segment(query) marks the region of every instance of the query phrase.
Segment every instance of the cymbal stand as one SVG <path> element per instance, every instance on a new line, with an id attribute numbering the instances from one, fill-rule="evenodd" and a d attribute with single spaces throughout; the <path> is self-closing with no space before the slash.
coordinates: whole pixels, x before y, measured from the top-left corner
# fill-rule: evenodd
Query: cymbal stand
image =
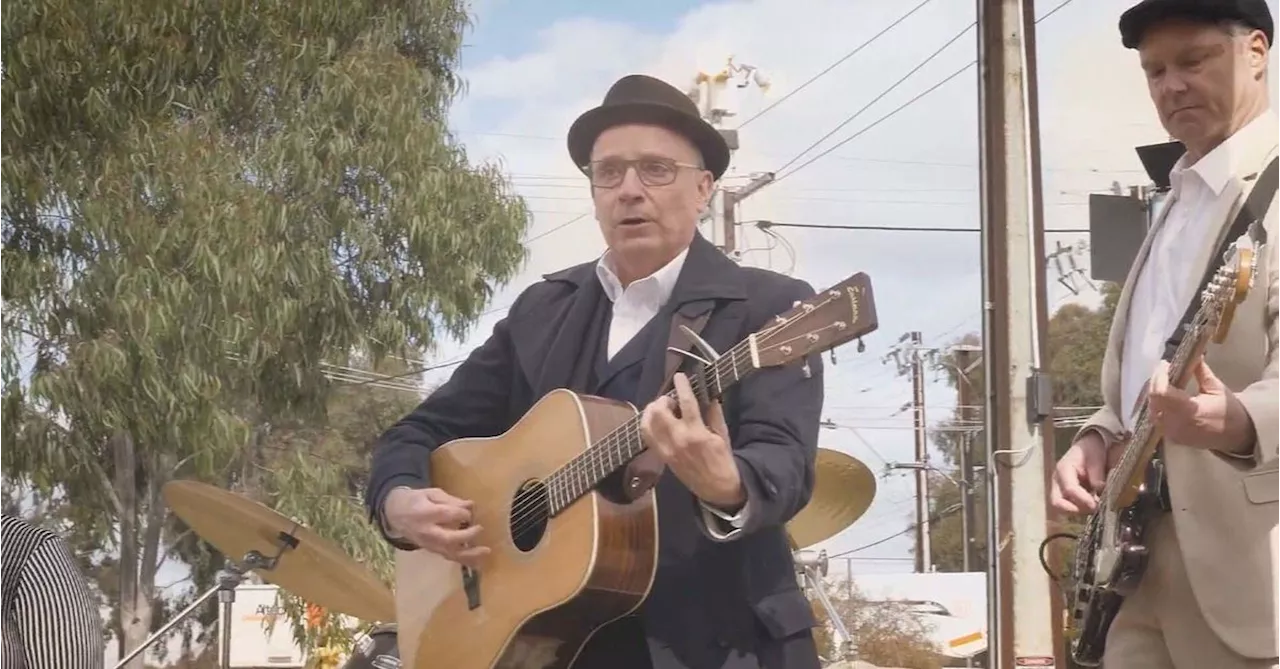
<path id="1" fill-rule="evenodd" d="M 803 579 L 805 586 L 813 590 L 838 636 L 835 661 L 839 661 L 850 657 L 854 650 L 854 639 L 841 616 L 832 603 L 826 591 L 824 578 L 828 571 L 829 560 L 825 550 L 819 553 L 817 557 L 809 557 L 797 553 L 794 557 L 797 572 Z"/>
<path id="2" fill-rule="evenodd" d="M 142 643 L 131 651 L 115 665 L 113 669 L 121 669 L 185 619 L 216 594 L 223 608 L 220 642 L 222 652 L 220 662 L 222 669 L 230 669 L 230 643 L 231 607 L 235 599 L 235 590 L 243 581 L 246 574 L 251 571 L 269 571 L 273 569 L 281 554 L 268 558 L 255 550 L 246 554 L 240 566 L 229 560 L 217 576 L 217 584 L 206 591 L 191 604 L 181 611 Z M 296 539 L 282 533 L 280 553 L 296 544 Z"/>

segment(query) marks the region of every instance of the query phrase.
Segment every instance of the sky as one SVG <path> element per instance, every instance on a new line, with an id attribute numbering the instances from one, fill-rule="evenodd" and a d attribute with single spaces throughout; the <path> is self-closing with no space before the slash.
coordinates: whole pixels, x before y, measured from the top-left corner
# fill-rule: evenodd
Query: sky
<path id="1" fill-rule="evenodd" d="M 574 117 L 598 103 L 614 80 L 631 73 L 649 73 L 684 88 L 698 72 L 719 70 L 729 58 L 757 67 L 772 82 L 769 91 L 745 88 L 726 99 L 730 128 L 754 116 L 915 7 L 918 0 L 745 0 L 729 2 L 654 0 L 636 5 L 575 0 L 473 0 L 474 24 L 465 41 L 461 73 L 468 87 L 451 112 L 450 124 L 473 162 L 499 163 L 533 211 L 528 258 L 521 274 L 494 297 L 491 309 L 464 341 L 442 341 L 427 362 L 453 362 L 481 342 L 517 294 L 545 273 L 596 258 L 604 248 L 590 210 L 589 188 L 568 159 L 564 136 Z M 932 0 L 896 27 L 795 95 L 745 125 L 724 185 L 739 186 L 755 173 L 780 170 L 782 177 L 741 204 L 739 219 L 812 224 L 976 228 L 979 223 L 977 77 L 974 67 L 893 115 L 893 110 L 976 58 L 974 1 Z M 846 345 L 827 368 L 824 416 L 841 427 L 823 432 L 820 446 L 850 453 L 878 473 L 889 463 L 914 460 L 910 413 L 898 410 L 911 399 L 911 381 L 884 358 L 904 333 L 919 330 L 927 347 L 945 347 L 966 333 L 980 331 L 981 282 L 978 234 L 775 228 L 779 242 L 752 228 L 742 229 L 743 263 L 790 274 L 820 289 L 861 270 L 872 278 L 880 324 L 861 354 Z M 1135 53 L 1121 48 L 1115 25 L 1128 0 L 1056 0 L 1038 3 L 1037 17 L 1061 6 L 1037 26 L 1045 224 L 1051 231 L 1088 229 L 1087 194 L 1148 182 L 1132 147 L 1168 140 L 1151 107 Z M 913 522 L 913 479 L 901 472 L 880 478 L 870 511 L 848 529 L 815 549 L 852 554 L 852 573 L 911 572 L 911 533 L 885 541 Z M 955 393 L 933 374 L 926 388 L 926 416 L 930 423 L 949 417 Z M 1050 276 L 1047 288 L 1052 308 L 1074 301 L 1095 305 L 1100 296 L 1083 280 L 1075 294 Z M 1087 235 L 1051 232 L 1046 246 L 1083 246 Z M 951 45 L 880 99 L 874 100 L 953 37 Z M 453 369 L 449 367 L 425 375 L 427 387 L 443 382 Z M 808 159 L 856 133 L 856 137 L 808 165 Z M 812 152 L 800 153 L 839 126 L 843 126 Z M 1088 252 L 1079 252 L 1075 260 L 1087 272 Z"/>

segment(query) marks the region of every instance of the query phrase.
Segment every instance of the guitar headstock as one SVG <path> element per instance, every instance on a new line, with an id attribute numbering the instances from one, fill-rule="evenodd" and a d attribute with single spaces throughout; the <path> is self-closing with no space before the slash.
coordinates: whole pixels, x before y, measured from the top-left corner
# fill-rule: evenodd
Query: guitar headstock
<path id="1" fill-rule="evenodd" d="M 879 328 L 869 276 L 864 273 L 857 273 L 840 283 L 819 292 L 808 299 L 799 302 L 790 310 L 777 316 L 765 327 L 750 337 L 753 364 L 758 368 L 782 366 L 801 359 L 810 353 L 825 351 L 872 332 Z"/>
<path id="2" fill-rule="evenodd" d="M 1229 332 L 1234 316 L 1235 307 L 1246 299 L 1253 285 L 1256 262 L 1255 249 L 1247 237 L 1242 237 L 1225 255 L 1223 264 L 1217 270 L 1202 293 L 1200 311 L 1214 330 L 1213 341 L 1218 344 L 1225 340 Z"/>

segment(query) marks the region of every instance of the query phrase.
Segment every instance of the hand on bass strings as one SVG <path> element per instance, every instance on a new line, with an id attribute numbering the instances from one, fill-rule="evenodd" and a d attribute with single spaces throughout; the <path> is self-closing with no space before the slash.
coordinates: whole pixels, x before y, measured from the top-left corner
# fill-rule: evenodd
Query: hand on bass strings
<path id="1" fill-rule="evenodd" d="M 1111 449 L 1110 453 L 1101 435 L 1095 431 L 1089 431 L 1080 437 L 1061 458 L 1056 466 L 1051 483 L 1050 504 L 1054 509 L 1067 513 L 1093 512 L 1097 507 L 1097 496 L 1104 488 L 1107 473 L 1123 449 Z"/>
<path id="2" fill-rule="evenodd" d="M 1175 444 L 1216 450 L 1229 453 L 1246 453 L 1255 441 L 1254 426 L 1244 406 L 1231 390 L 1216 376 L 1201 357 L 1194 364 L 1192 369 L 1198 392 L 1193 395 L 1175 386 L 1169 379 L 1169 363 L 1162 361 L 1158 365 L 1148 385 L 1148 404 L 1153 418 L 1165 439 Z"/>
<path id="3" fill-rule="evenodd" d="M 399 488 L 388 494 L 384 504 L 384 516 L 390 530 L 400 537 L 421 548 L 455 562 L 475 567 L 481 558 L 490 552 L 490 548 L 470 545 L 483 529 L 478 525 L 472 525 L 472 502 L 454 497 L 438 488 L 417 489 Z"/>
<path id="4" fill-rule="evenodd" d="M 687 375 L 677 372 L 672 380 L 678 397 L 673 400 L 664 394 L 645 407 L 641 418 L 640 431 L 646 447 L 656 452 L 659 458 L 694 495 L 706 503 L 726 511 L 735 511 L 745 503 L 746 494 L 729 442 L 728 430 L 720 405 L 714 404 L 708 408 L 705 422 Z"/>

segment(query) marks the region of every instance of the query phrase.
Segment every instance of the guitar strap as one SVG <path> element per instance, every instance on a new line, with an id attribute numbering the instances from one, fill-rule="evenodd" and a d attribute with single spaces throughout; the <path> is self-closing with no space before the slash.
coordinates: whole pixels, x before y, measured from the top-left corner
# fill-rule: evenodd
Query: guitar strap
<path id="1" fill-rule="evenodd" d="M 1225 258 L 1230 248 L 1241 236 L 1248 234 L 1257 250 L 1267 243 L 1267 234 L 1263 226 L 1264 218 L 1277 191 L 1277 158 L 1272 160 L 1258 178 L 1252 190 L 1240 209 L 1232 224 L 1222 239 L 1216 253 L 1212 257 L 1220 260 L 1210 263 L 1194 297 L 1202 294 L 1217 271 L 1219 263 Z M 1193 297 L 1172 336 L 1167 340 L 1164 359 L 1171 360 L 1185 333 L 1191 328 L 1193 319 L 1199 307 L 1199 299 Z"/>
<path id="2" fill-rule="evenodd" d="M 666 392 L 671 386 L 674 375 L 687 358 L 676 351 L 689 351 L 693 345 L 692 339 L 681 326 L 685 326 L 696 334 L 700 334 L 709 319 L 713 309 L 707 308 L 696 316 L 691 317 L 683 313 L 681 309 L 675 310 L 672 315 L 665 357 L 664 379 L 661 392 Z M 626 465 L 623 489 L 626 496 L 633 501 L 655 486 L 666 468 L 654 452 L 647 449 Z"/>
<path id="3" fill-rule="evenodd" d="M 1280 157 L 1276 157 L 1265 168 L 1251 191 L 1220 241 L 1215 254 L 1209 258 L 1221 258 L 1220 262 L 1210 262 L 1196 293 L 1197 297 L 1190 302 L 1170 337 L 1165 343 L 1165 361 L 1172 361 L 1185 336 L 1190 330 L 1202 300 L 1197 296 L 1203 294 L 1232 245 L 1248 233 L 1255 252 L 1267 243 L 1267 230 L 1263 225 L 1276 195 L 1276 191 L 1280 191 Z M 1164 459 L 1165 444 L 1156 444 L 1156 459 Z M 1169 492 L 1166 487 L 1162 494 Z"/>

